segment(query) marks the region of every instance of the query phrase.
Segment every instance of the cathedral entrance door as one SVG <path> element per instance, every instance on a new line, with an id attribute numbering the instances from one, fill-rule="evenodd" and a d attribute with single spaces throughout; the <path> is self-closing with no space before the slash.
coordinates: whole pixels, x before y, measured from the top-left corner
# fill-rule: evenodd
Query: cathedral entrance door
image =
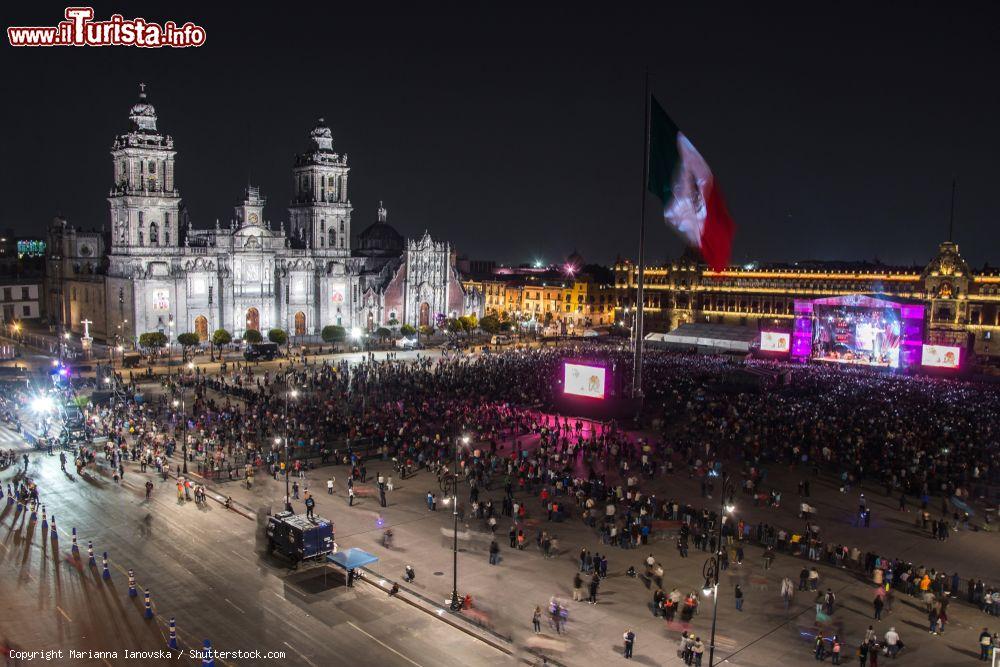
<path id="1" fill-rule="evenodd" d="M 306 318 L 303 312 L 300 311 L 295 314 L 294 319 L 294 328 L 295 336 L 305 336 L 306 323 L 305 325 Z"/>
<path id="2" fill-rule="evenodd" d="M 247 312 L 246 317 L 246 329 L 259 331 L 260 327 L 260 322 L 259 311 L 255 308 L 251 307 Z"/>
<path id="3" fill-rule="evenodd" d="M 430 308 L 428 302 L 422 302 L 419 307 L 419 326 L 429 326 L 430 322 Z"/>
<path id="4" fill-rule="evenodd" d="M 198 316 L 194 322 L 195 332 L 201 342 L 204 342 L 208 340 L 208 319 L 204 316 Z"/>
<path id="5" fill-rule="evenodd" d="M 374 330 L 374 317 L 372 312 L 368 310 L 367 317 L 367 330 L 370 332 Z"/>

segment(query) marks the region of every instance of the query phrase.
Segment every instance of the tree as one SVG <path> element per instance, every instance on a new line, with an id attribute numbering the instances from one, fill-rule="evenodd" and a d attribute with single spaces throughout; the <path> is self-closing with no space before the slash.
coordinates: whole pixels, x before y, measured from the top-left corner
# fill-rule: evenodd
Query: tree
<path id="1" fill-rule="evenodd" d="M 433 327 L 429 325 L 424 325 L 419 328 L 420 333 L 424 335 L 428 338 L 433 335 L 434 331 Z"/>
<path id="2" fill-rule="evenodd" d="M 387 324 L 391 327 L 399 326 L 399 322 L 395 317 L 391 317 L 393 318 L 390 318 Z"/>
<path id="3" fill-rule="evenodd" d="M 385 327 L 379 327 L 375 332 L 376 337 L 377 337 L 384 341 L 392 337 L 392 331 Z"/>
<path id="4" fill-rule="evenodd" d="M 452 318 L 447 320 L 446 325 L 449 332 L 456 334 L 463 332 L 465 328 L 464 324 L 461 319 L 457 318 Z"/>
<path id="5" fill-rule="evenodd" d="M 268 331 L 267 337 L 269 341 L 280 346 L 285 345 L 288 341 L 288 333 L 279 328 L 273 328 Z"/>
<path id="6" fill-rule="evenodd" d="M 473 331 L 479 327 L 479 319 L 475 313 L 471 313 L 462 317 L 466 325 L 468 331 Z"/>
<path id="7" fill-rule="evenodd" d="M 400 333 L 404 336 L 414 336 L 417 332 L 416 328 L 409 324 L 403 324 L 400 328 Z"/>
<path id="8" fill-rule="evenodd" d="M 226 330 L 221 328 L 214 331 L 211 340 L 213 355 L 217 347 L 221 358 L 221 348 L 232 342 L 232 335 Z M 214 355 L 212 360 L 214 361 Z"/>
<path id="9" fill-rule="evenodd" d="M 177 336 L 177 341 L 182 347 L 185 360 L 190 349 L 200 344 L 200 337 L 195 333 L 182 333 Z"/>
<path id="10" fill-rule="evenodd" d="M 262 342 L 263 338 L 262 334 L 258 331 L 254 329 L 247 329 L 244 334 L 243 338 L 247 343 L 254 344 Z"/>
<path id="11" fill-rule="evenodd" d="M 479 327 L 485 332 L 492 335 L 497 333 L 500 331 L 501 323 L 497 316 L 493 315 L 488 315 L 478 321 Z"/>
<path id="12" fill-rule="evenodd" d="M 346 339 L 347 335 L 346 329 L 342 326 L 336 325 L 327 325 L 321 331 L 321 337 L 324 342 L 329 343 L 338 343 L 342 342 Z"/>
<path id="13" fill-rule="evenodd" d="M 162 332 L 157 331 L 144 333 L 139 336 L 139 345 L 144 348 L 151 349 L 158 349 L 164 347 L 168 341 L 167 335 Z"/>

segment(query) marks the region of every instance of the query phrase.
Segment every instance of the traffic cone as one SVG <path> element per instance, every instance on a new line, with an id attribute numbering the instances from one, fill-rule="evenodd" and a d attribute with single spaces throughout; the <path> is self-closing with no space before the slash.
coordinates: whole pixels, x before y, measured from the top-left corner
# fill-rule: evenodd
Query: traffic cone
<path id="1" fill-rule="evenodd" d="M 96 566 L 96 560 L 94 555 L 94 551 L 92 541 L 88 541 L 88 548 L 89 560 L 88 562 L 91 567 Z"/>
<path id="2" fill-rule="evenodd" d="M 178 650 L 178 647 L 175 618 L 171 617 L 169 620 L 169 638 L 167 644 L 169 649 L 174 650 Z"/>
<path id="3" fill-rule="evenodd" d="M 41 528 L 43 535 L 47 531 L 48 527 L 47 515 L 44 504 L 42 507 L 42 519 Z"/>
<path id="4" fill-rule="evenodd" d="M 72 529 L 72 544 L 71 551 L 75 558 L 79 558 L 79 549 L 77 541 L 77 532 L 74 526 Z"/>
<path id="5" fill-rule="evenodd" d="M 31 507 L 30 522 L 33 523 L 37 521 L 37 504 L 32 503 Z"/>
<path id="6" fill-rule="evenodd" d="M 128 572 L 128 595 L 133 598 L 137 596 L 136 582 L 134 574 L 134 571 L 130 569 Z"/>
<path id="7" fill-rule="evenodd" d="M 51 525 L 50 537 L 51 541 L 58 541 L 58 536 L 55 516 L 53 514 Z"/>
<path id="8" fill-rule="evenodd" d="M 108 564 L 108 557 L 107 552 L 104 551 L 102 561 L 103 559 L 103 568 L 102 577 L 105 581 L 111 579 L 111 575 Z"/>
<path id="9" fill-rule="evenodd" d="M 204 641 L 203 648 L 202 667 L 214 667 L 215 663 L 210 640 L 206 639 Z"/>
<path id="10" fill-rule="evenodd" d="M 144 609 L 145 607 L 144 616 L 147 619 L 153 619 L 153 613 L 150 596 L 150 592 L 147 588 L 144 592 Z"/>

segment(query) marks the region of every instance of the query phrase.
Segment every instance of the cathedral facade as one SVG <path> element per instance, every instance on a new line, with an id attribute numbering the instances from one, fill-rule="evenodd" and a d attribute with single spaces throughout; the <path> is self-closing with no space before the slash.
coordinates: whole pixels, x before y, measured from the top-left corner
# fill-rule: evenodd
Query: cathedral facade
<path id="1" fill-rule="evenodd" d="M 334 150 L 331 131 L 321 119 L 310 135 L 308 150 L 296 156 L 292 168 L 293 194 L 288 208 L 289 224 L 272 225 L 264 216 L 265 198 L 257 187 L 249 186 L 228 222 L 195 229 L 183 207 L 175 175 L 176 152 L 172 137 L 160 133 L 156 112 L 143 91 L 129 113 L 130 130 L 114 139 L 111 150 L 115 179 L 108 195 L 110 218 L 108 231 L 85 233 L 56 218 L 49 230 L 50 248 L 58 249 L 48 259 L 47 297 L 53 318 L 71 331 L 82 332 L 85 319 L 94 338 L 128 345 L 145 332 L 163 331 L 173 342 L 179 333 L 194 332 L 205 342 L 216 329 L 225 329 L 238 338 L 248 330 L 284 329 L 293 340 L 312 341 L 327 324 L 366 329 L 404 324 L 433 326 L 443 318 L 482 313 L 482 295 L 462 287 L 450 246 L 425 234 L 418 240 L 406 240 L 386 223 L 386 211 L 380 203 L 377 220 L 358 235 L 358 247 L 352 247 L 352 207 L 348 194 L 349 158 Z"/>

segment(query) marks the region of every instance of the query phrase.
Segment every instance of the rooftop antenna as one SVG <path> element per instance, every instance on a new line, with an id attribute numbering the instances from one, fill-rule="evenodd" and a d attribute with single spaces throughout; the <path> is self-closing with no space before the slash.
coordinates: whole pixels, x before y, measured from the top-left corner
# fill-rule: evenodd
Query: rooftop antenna
<path id="1" fill-rule="evenodd" d="M 956 179 L 953 177 L 951 193 L 951 201 L 949 227 L 948 241 L 953 243 L 953 232 L 955 212 L 956 188 Z"/>

